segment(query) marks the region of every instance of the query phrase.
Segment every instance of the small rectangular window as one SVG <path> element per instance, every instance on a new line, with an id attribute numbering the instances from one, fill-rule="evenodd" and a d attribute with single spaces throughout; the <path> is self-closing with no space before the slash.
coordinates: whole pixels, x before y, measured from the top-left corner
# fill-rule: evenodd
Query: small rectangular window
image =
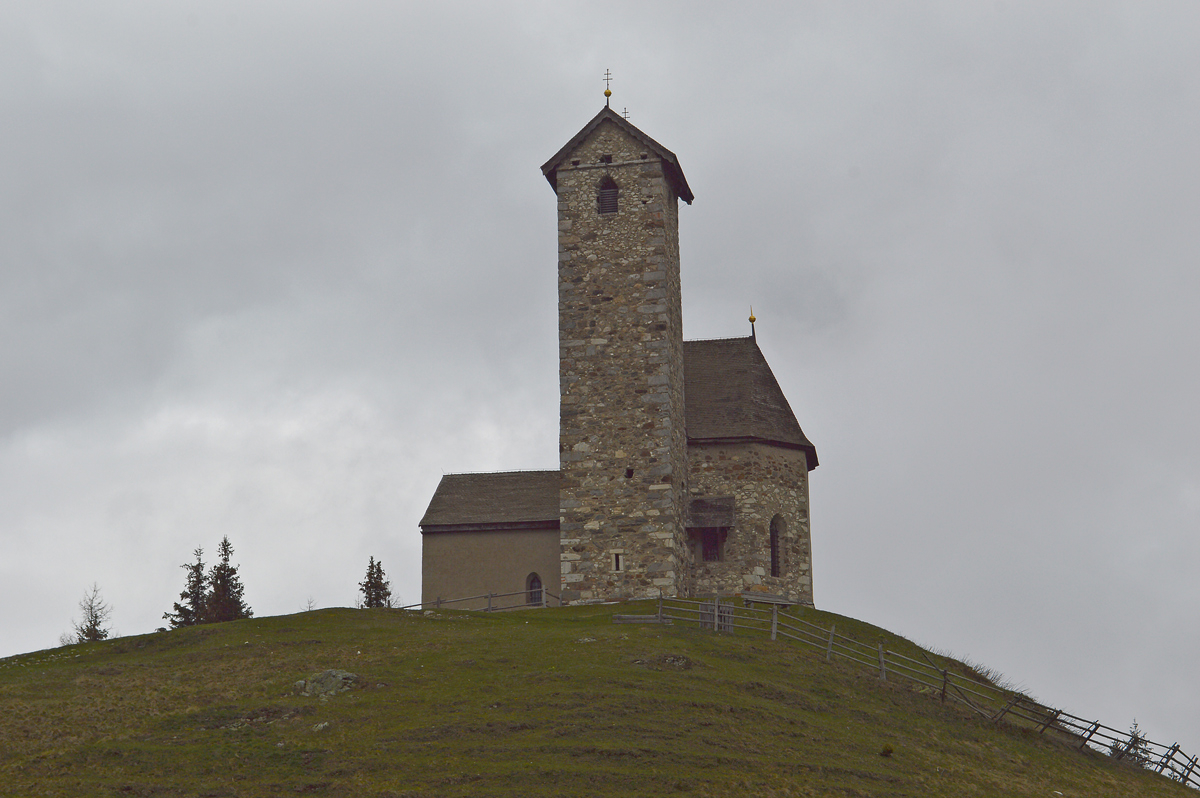
<path id="1" fill-rule="evenodd" d="M 617 552 L 613 552 L 613 571 L 623 571 L 623 553 Z"/>
<path id="2" fill-rule="evenodd" d="M 710 528 L 688 528 L 688 534 L 695 562 L 721 562 L 725 559 L 724 548 L 729 528 L 721 527 L 712 527 Z"/>

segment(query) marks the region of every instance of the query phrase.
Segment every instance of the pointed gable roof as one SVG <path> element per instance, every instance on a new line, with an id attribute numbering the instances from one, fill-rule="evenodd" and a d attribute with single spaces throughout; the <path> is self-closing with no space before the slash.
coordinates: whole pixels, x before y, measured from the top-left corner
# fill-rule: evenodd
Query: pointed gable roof
<path id="1" fill-rule="evenodd" d="M 685 382 L 686 427 L 689 444 L 732 442 L 764 442 L 805 451 L 809 471 L 818 466 L 816 447 L 807 440 L 754 337 L 732 339 L 685 341 L 683 345 Z"/>
<path id="2" fill-rule="evenodd" d="M 694 198 L 675 155 L 606 105 L 601 111 L 549 160 L 541 168 L 552 188 L 557 189 L 557 170 L 576 148 L 596 129 L 606 121 L 611 122 L 628 135 L 641 142 L 663 161 L 665 174 L 671 186 L 679 198 L 691 205 Z"/>

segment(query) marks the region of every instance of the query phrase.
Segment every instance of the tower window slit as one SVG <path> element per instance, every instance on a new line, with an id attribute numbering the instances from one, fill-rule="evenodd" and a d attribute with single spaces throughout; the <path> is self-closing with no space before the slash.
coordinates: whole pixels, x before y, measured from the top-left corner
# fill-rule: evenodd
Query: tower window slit
<path id="1" fill-rule="evenodd" d="M 778 577 L 783 576 L 783 566 L 781 554 L 781 539 L 786 531 L 786 522 L 781 516 L 777 515 L 771 520 L 769 535 L 771 566 L 771 577 Z"/>

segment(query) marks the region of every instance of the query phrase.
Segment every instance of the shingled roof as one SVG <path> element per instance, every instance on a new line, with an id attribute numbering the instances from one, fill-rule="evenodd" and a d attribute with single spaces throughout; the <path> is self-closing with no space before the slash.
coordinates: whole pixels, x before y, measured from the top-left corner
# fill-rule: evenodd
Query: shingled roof
<path id="1" fill-rule="evenodd" d="M 689 444 L 748 442 L 765 442 L 805 451 L 809 471 L 818 466 L 815 446 L 806 438 L 755 339 L 748 337 L 732 339 L 688 341 L 683 343 L 685 382 L 686 426 Z"/>
<path id="2" fill-rule="evenodd" d="M 809 471 L 818 465 L 816 449 L 803 433 L 785 397 L 754 338 L 684 341 L 686 424 L 689 445 L 762 442 L 805 451 Z M 467 530 L 558 529 L 560 471 L 519 471 L 515 472 L 454 474 L 444 475 L 420 524 L 424 534 Z M 732 516 L 732 498 L 716 497 L 689 508 L 697 525 L 709 518 Z"/>
<path id="3" fill-rule="evenodd" d="M 494 473 L 473 473 L 444 475 L 420 524 L 423 532 L 450 532 L 465 527 L 496 530 L 512 528 L 557 528 L 559 524 L 559 494 L 560 472 L 556 471 L 525 471 Z"/>
<path id="4" fill-rule="evenodd" d="M 610 121 L 627 134 L 641 142 L 664 162 L 665 173 L 670 184 L 678 197 L 690 205 L 695 198 L 688 185 L 675 154 L 644 133 L 622 116 L 606 106 L 550 159 L 541 168 L 551 186 L 557 191 L 557 170 L 564 160 L 604 121 Z"/>

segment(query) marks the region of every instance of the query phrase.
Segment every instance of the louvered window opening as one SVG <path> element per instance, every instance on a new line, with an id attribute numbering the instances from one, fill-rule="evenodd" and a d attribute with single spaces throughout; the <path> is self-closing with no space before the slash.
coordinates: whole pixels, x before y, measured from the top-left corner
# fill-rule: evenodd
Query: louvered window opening
<path id="1" fill-rule="evenodd" d="M 598 193 L 598 209 L 600 214 L 609 214 L 618 212 L 618 190 L 615 186 L 610 188 L 601 188 Z"/>

